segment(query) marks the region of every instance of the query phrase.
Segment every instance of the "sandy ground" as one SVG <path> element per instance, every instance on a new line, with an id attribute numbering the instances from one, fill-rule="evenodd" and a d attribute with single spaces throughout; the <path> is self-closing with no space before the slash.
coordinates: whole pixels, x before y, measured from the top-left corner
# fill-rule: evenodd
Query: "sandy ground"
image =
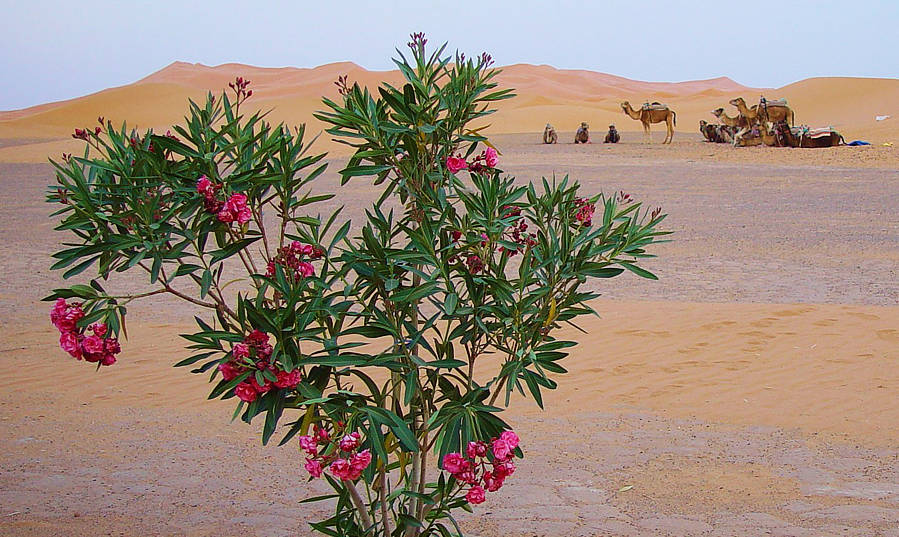
<path id="1" fill-rule="evenodd" d="M 617 278 L 596 305 L 603 317 L 583 323 L 589 333 L 566 364 L 572 372 L 548 398 L 546 412 L 516 402 L 506 418 L 521 434 L 526 457 L 506 488 L 462 520 L 471 535 L 664 535 L 899 536 L 899 283 L 895 271 L 899 264 L 899 167 L 892 149 L 883 147 L 812 150 L 736 149 L 699 142 L 698 135 L 679 134 L 673 147 L 640 145 L 638 133 L 626 132 L 623 145 L 542 146 L 533 135 L 497 135 L 505 169 L 523 181 L 570 172 L 589 192 L 623 190 L 669 213 L 667 227 L 677 232 L 650 265 L 661 281 Z M 178 334 L 190 329 L 191 309 L 159 299 L 131 309 L 131 335 L 117 365 L 98 373 L 60 352 L 41 297 L 60 282 L 48 269 L 48 255 L 60 242 L 41 196 L 52 170 L 43 164 L 1 164 L 0 192 L 6 208 L 0 226 L 5 248 L 0 253 L 0 466 L 0 534 L 29 536 L 162 535 L 307 535 L 304 520 L 326 515 L 326 507 L 297 503 L 321 488 L 308 483 L 295 448 L 260 447 L 256 428 L 229 421 L 231 404 L 205 401 L 206 380 L 170 367 L 182 354 Z M 340 194 L 354 215 L 375 190 L 359 182 Z M 330 189 L 336 182 L 331 172 L 323 180 Z"/>

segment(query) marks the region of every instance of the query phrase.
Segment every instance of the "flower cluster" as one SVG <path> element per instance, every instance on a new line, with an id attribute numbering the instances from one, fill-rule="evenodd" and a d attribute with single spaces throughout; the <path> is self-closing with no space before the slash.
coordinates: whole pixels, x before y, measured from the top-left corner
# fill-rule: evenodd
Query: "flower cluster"
<path id="1" fill-rule="evenodd" d="M 106 324 L 98 322 L 92 324 L 86 329 L 79 329 L 77 324 L 85 315 L 79 303 L 68 304 L 64 298 L 58 298 L 50 312 L 51 321 L 60 333 L 60 347 L 76 359 L 108 366 L 116 362 L 116 356 L 122 349 L 116 337 L 106 337 L 108 329 Z M 87 330 L 93 333 L 87 336 Z"/>
<path id="2" fill-rule="evenodd" d="M 273 349 L 268 342 L 269 336 L 258 330 L 253 330 L 241 343 L 237 343 L 232 347 L 231 360 L 219 364 L 218 369 L 225 381 L 230 381 L 250 371 L 246 379 L 235 386 L 234 393 L 241 400 L 249 403 L 254 401 L 259 395 L 267 392 L 273 388 L 292 389 L 298 385 L 302 377 L 299 368 L 289 372 L 280 369 L 270 361 Z M 262 384 L 256 377 L 262 377 Z"/>
<path id="3" fill-rule="evenodd" d="M 98 126 L 92 131 L 88 128 L 83 129 L 77 128 L 74 131 L 72 135 L 73 138 L 88 141 L 92 135 L 94 136 L 98 136 L 102 130 L 102 128 Z"/>
<path id="4" fill-rule="evenodd" d="M 513 431 L 505 431 L 497 438 L 493 438 L 489 443 L 481 442 L 469 442 L 464 455 L 460 453 L 449 453 L 444 456 L 442 463 L 443 469 L 449 472 L 458 480 L 470 486 L 466 496 L 469 503 L 475 504 L 484 503 L 486 491 L 495 492 L 502 487 L 506 478 L 514 473 L 516 467 L 512 461 L 515 449 L 519 446 L 519 438 Z"/>
<path id="5" fill-rule="evenodd" d="M 247 198 L 245 194 L 239 193 L 232 194 L 227 200 L 222 201 L 219 196 L 222 185 L 213 183 L 204 175 L 199 178 L 197 182 L 197 192 L 201 194 L 204 198 L 204 207 L 207 212 L 216 214 L 219 221 L 226 223 L 236 222 L 241 225 L 247 223 L 252 218 L 252 213 L 247 204 Z"/>
<path id="6" fill-rule="evenodd" d="M 462 156 L 456 155 L 457 156 L 450 155 L 445 161 L 447 169 L 454 174 L 464 169 L 469 169 L 471 172 L 476 173 L 489 169 L 495 168 L 498 163 L 498 153 L 494 148 L 489 147 L 469 163 Z"/>
<path id="7" fill-rule="evenodd" d="M 449 260 L 454 263 L 460 259 L 460 256 L 464 256 L 464 263 L 468 271 L 472 274 L 478 274 L 484 270 L 485 266 L 483 259 L 476 253 L 470 252 L 468 253 L 453 254 Z M 463 235 L 463 232 L 459 230 L 453 230 L 451 233 L 452 242 L 459 246 L 459 242 Z M 481 233 L 481 238 L 480 247 L 486 247 L 489 242 L 489 238 L 485 233 Z"/>
<path id="8" fill-rule="evenodd" d="M 369 449 L 359 451 L 362 442 L 361 435 L 357 432 L 348 433 L 336 440 L 336 445 L 332 450 L 330 445 L 335 443 L 330 434 L 324 429 L 317 426 L 312 434 L 299 437 L 300 446 L 308 455 L 304 466 L 313 478 L 321 477 L 324 468 L 327 467 L 331 474 L 344 481 L 354 481 L 360 477 L 363 470 L 370 464 L 372 456 Z M 323 449 L 318 448 L 323 445 Z"/>
<path id="9" fill-rule="evenodd" d="M 249 97 L 253 95 L 253 90 L 249 90 L 247 89 L 251 81 L 245 79 L 241 77 L 237 77 L 234 82 L 231 82 L 228 84 L 231 89 L 234 90 L 238 101 L 242 101 Z"/>
<path id="10" fill-rule="evenodd" d="M 589 227 L 592 223 L 592 218 L 595 211 L 595 204 L 589 202 L 589 200 L 585 198 L 576 198 L 574 203 L 576 211 L 575 218 L 578 223 L 585 227 Z"/>
<path id="11" fill-rule="evenodd" d="M 514 242 L 518 245 L 518 249 L 512 250 L 500 246 L 500 250 L 507 250 L 510 256 L 515 256 L 522 248 L 535 246 L 537 244 L 534 233 L 527 233 L 528 225 L 524 218 L 521 218 L 521 208 L 512 205 L 503 207 L 503 219 L 516 218 L 516 222 L 504 231 L 504 239 L 510 242 Z"/>
<path id="12" fill-rule="evenodd" d="M 286 272 L 293 271 L 294 279 L 298 281 L 314 274 L 314 268 L 312 264 L 304 259 L 315 260 L 319 259 L 324 256 L 324 250 L 320 247 L 294 241 L 289 245 L 278 249 L 277 254 L 267 265 L 266 276 L 273 277 L 276 270 L 275 266 L 279 265 L 284 268 Z"/>

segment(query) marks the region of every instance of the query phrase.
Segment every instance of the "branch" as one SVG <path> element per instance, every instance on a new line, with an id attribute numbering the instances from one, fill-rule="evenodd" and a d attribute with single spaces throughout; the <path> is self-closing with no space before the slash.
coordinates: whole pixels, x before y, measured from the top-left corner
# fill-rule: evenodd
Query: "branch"
<path id="1" fill-rule="evenodd" d="M 372 528 L 372 522 L 366 509 L 362 498 L 352 482 L 344 481 L 345 486 L 360 517 L 362 523 L 365 528 L 366 533 L 370 532 Z"/>

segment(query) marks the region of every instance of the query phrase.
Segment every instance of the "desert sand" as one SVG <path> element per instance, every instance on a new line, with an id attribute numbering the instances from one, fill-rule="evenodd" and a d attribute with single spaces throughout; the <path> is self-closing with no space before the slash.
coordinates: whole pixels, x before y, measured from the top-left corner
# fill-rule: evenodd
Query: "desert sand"
<path id="1" fill-rule="evenodd" d="M 893 141 L 899 143 L 899 79 L 831 78 L 806 79 L 780 88 L 749 88 L 725 77 L 706 80 L 674 83 L 637 81 L 602 73 L 558 69 L 545 65 L 517 64 L 503 67 L 498 80 L 503 87 L 515 87 L 517 98 L 499 103 L 499 113 L 486 119 L 493 133 L 540 133 L 548 121 L 560 131 L 572 131 L 560 139 L 565 142 L 573 140 L 573 132 L 583 120 L 589 123 L 599 138 L 610 123 L 615 123 L 621 131 L 640 131 L 640 124 L 624 115 L 618 104 L 627 99 L 635 106 L 648 101 L 667 102 L 677 113 L 678 134 L 698 132 L 698 120 L 715 121 L 710 111 L 723 106 L 732 117 L 737 110 L 726 103 L 734 97 L 742 96 L 753 105 L 761 94 L 770 99 L 786 98 L 796 113 L 796 124 L 837 128 L 847 140 L 862 139 L 877 145 Z M 15 111 L 0 112 L 0 162 L 46 162 L 47 155 L 58 157 L 63 152 L 71 153 L 81 146 L 69 136 L 75 127 L 94 126 L 100 115 L 118 125 L 122 122 L 144 129 L 153 128 L 161 132 L 182 119 L 186 99 L 201 100 L 208 91 L 219 92 L 238 76 L 251 80 L 254 96 L 249 104 L 269 113 L 270 120 L 290 124 L 308 123 L 309 132 L 318 132 L 325 126 L 311 115 L 322 107 L 320 96 L 338 97 L 334 81 L 343 74 L 351 81 L 374 88 L 379 81 L 401 84 L 399 71 L 381 72 L 369 71 L 350 62 L 334 63 L 311 69 L 285 68 L 262 68 L 239 64 L 227 64 L 213 67 L 177 62 L 132 84 L 73 99 Z M 323 140 L 321 147 L 336 154 L 346 154 L 346 147 Z M 887 121 L 875 121 L 875 115 L 892 115 Z M 655 125 L 656 136 L 662 136 L 663 125 Z"/>
<path id="2" fill-rule="evenodd" d="M 774 90 L 745 88 L 727 79 L 674 84 L 640 83 L 597 73 L 559 71 L 546 66 L 509 66 L 503 76 L 521 94 L 492 119 L 491 140 L 502 150 L 501 167 L 522 181 L 569 173 L 589 191 L 624 191 L 670 214 L 665 227 L 676 232 L 648 265 L 661 279 L 655 282 L 626 277 L 603 282 L 595 305 L 602 318 L 587 320 L 557 391 L 548 394 L 546 411 L 516 400 L 506 417 L 522 437 L 525 457 L 506 488 L 463 518 L 463 527 L 477 536 L 672 535 L 899 536 L 899 215 L 899 149 L 880 146 L 819 149 L 734 148 L 701 142 L 695 124 L 735 95 L 788 96 L 801 123 L 838 126 L 850 138 L 899 142 L 898 118 L 875 124 L 873 115 L 899 112 L 899 80 L 815 79 Z M 160 535 L 310 535 L 304 520 L 327 515 L 326 506 L 297 503 L 322 490 L 321 483 L 308 483 L 295 447 L 260 446 L 256 427 L 230 422 L 231 404 L 206 400 L 206 378 L 170 368 L 184 354 L 178 334 L 191 330 L 191 308 L 156 297 L 130 309 L 129 338 L 116 366 L 97 372 L 60 351 L 42 297 L 62 282 L 48 270 L 50 254 L 61 242 L 42 197 L 53 173 L 45 158 L 79 147 L 68 135 L 73 127 L 94 124 L 97 114 L 163 130 L 181 117 L 184 101 L 241 74 L 253 80 L 261 108 L 274 108 L 273 118 L 290 122 L 309 121 L 319 94 L 331 94 L 338 73 L 368 83 L 395 76 L 340 63 L 312 70 L 264 70 L 235 65 L 213 68 L 177 63 L 135 84 L 71 101 L 0 114 L 0 190 L 6 206 L 0 225 L 5 247 L 0 254 L 0 373 L 0 534 L 29 536 Z M 637 125 L 617 111 L 617 99 L 637 102 L 657 96 L 678 109 L 678 129 L 671 147 L 641 145 Z M 622 129 L 623 144 L 572 146 L 573 129 L 581 120 L 592 123 L 594 140 L 612 120 Z M 338 192 L 355 220 L 376 190 L 359 181 Z M 560 145 L 542 146 L 538 138 L 546 121 L 560 129 Z M 321 188 L 336 189 L 341 153 L 335 152 Z"/>

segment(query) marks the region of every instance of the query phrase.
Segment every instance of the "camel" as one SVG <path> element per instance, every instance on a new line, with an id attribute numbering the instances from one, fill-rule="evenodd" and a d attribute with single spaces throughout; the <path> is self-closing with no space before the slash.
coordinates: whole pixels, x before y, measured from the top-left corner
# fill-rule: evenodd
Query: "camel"
<path id="1" fill-rule="evenodd" d="M 665 122 L 667 127 L 667 132 L 663 144 L 670 144 L 673 138 L 674 128 L 676 125 L 676 113 L 666 106 L 655 103 L 658 107 L 649 108 L 645 106 L 638 111 L 633 109 L 627 100 L 621 103 L 621 107 L 625 114 L 633 119 L 638 120 L 642 123 L 644 131 L 644 141 L 648 140 L 651 144 L 651 138 L 650 125 L 653 123 L 660 123 Z"/>
<path id="2" fill-rule="evenodd" d="M 707 141 L 715 143 L 732 143 L 733 141 L 734 127 L 730 127 L 726 125 L 722 125 L 709 123 L 704 120 L 700 120 L 700 131 Z"/>
<path id="3" fill-rule="evenodd" d="M 738 131 L 734 137 L 733 143 L 734 147 L 747 147 L 760 145 L 764 144 L 761 134 L 762 129 L 760 127 L 754 128 L 744 127 Z"/>
<path id="4" fill-rule="evenodd" d="M 717 130 L 715 125 L 709 123 L 704 120 L 700 120 L 700 131 L 703 135 L 706 141 L 711 142 L 715 142 L 717 137 Z"/>
<path id="5" fill-rule="evenodd" d="M 589 126 L 586 122 L 582 122 L 579 128 L 577 129 L 574 144 L 582 143 L 590 143 L 589 130 Z"/>
<path id="6" fill-rule="evenodd" d="M 794 118 L 794 114 L 792 110 L 784 104 L 768 102 L 763 97 L 759 105 L 748 108 L 743 98 L 739 97 L 728 102 L 739 109 L 739 113 L 748 118 L 750 122 L 758 121 L 761 123 L 766 122 L 770 122 L 774 123 L 781 120 L 788 120 L 789 124 L 793 124 Z"/>
<path id="7" fill-rule="evenodd" d="M 808 129 L 808 127 L 790 127 L 786 120 L 780 120 L 774 126 L 775 135 L 782 146 L 809 148 L 831 147 L 838 146 L 846 142 L 838 132 L 831 128 L 819 129 Z"/>
<path id="8" fill-rule="evenodd" d="M 753 129 L 745 128 L 736 133 L 734 137 L 734 147 L 738 146 L 742 147 L 760 145 L 764 144 L 769 147 L 773 147 L 781 145 L 776 134 L 770 131 L 768 126 L 764 124 L 759 124 L 757 130 Z"/>
<path id="9" fill-rule="evenodd" d="M 543 144 L 555 144 L 557 141 L 557 135 L 555 130 L 553 126 L 548 123 L 545 128 L 543 135 Z"/>
<path id="10" fill-rule="evenodd" d="M 735 117 L 730 117 L 724 112 L 724 108 L 719 108 L 711 112 L 714 116 L 721 120 L 723 124 L 729 127 L 733 127 L 738 129 L 745 128 L 750 126 L 750 122 L 743 114 L 739 114 Z"/>
<path id="11" fill-rule="evenodd" d="M 717 142 L 722 143 L 727 143 L 729 144 L 733 142 L 733 138 L 737 131 L 736 127 L 732 127 L 725 125 L 716 125 Z"/>

